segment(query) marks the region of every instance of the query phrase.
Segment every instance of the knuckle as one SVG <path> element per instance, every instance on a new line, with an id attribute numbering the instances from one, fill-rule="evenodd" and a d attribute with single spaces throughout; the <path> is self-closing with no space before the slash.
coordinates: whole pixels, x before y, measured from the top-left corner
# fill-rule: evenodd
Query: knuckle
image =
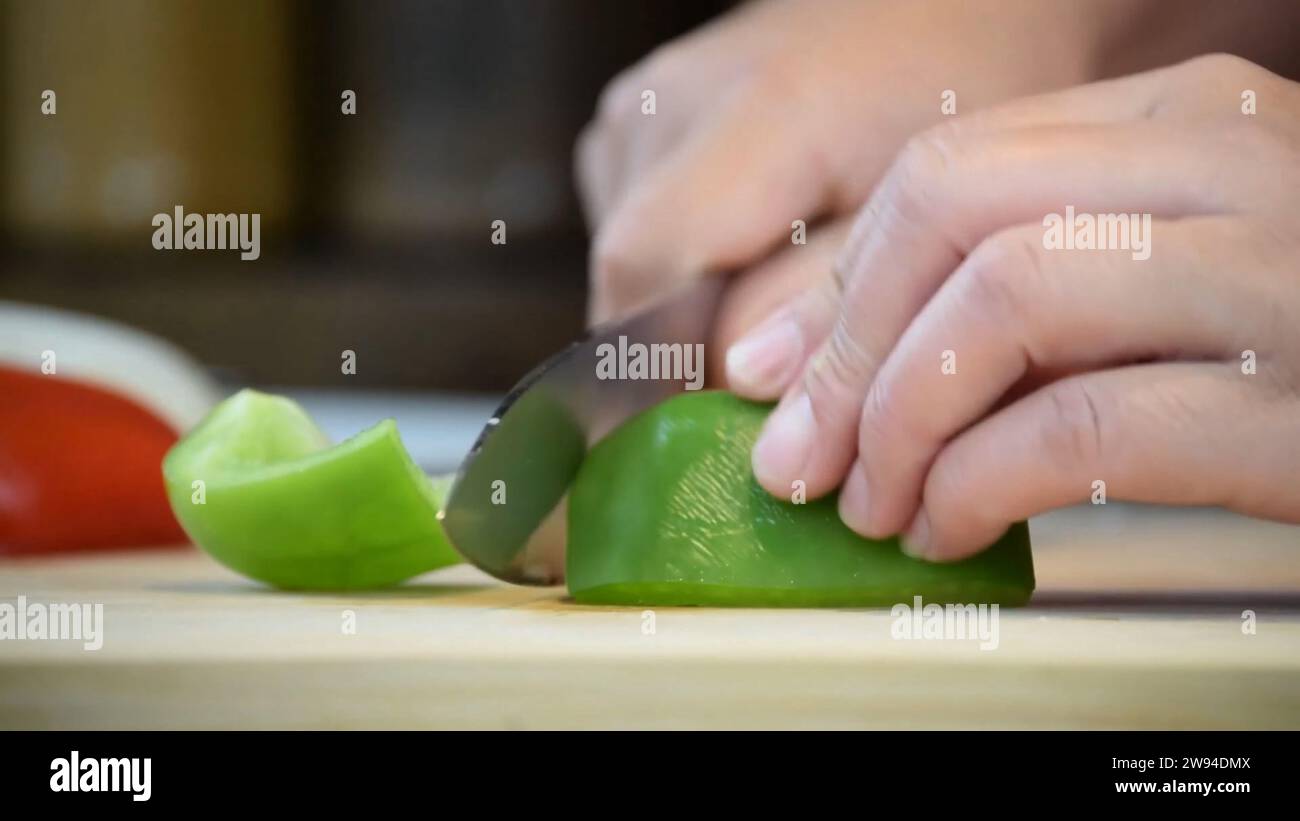
<path id="1" fill-rule="evenodd" d="M 956 524 L 987 519 L 984 488 L 986 481 L 981 469 L 981 465 L 950 449 L 946 449 L 937 456 L 926 477 L 922 492 L 925 506 L 931 517 L 932 528 L 937 532 L 941 521 Z"/>
<path id="2" fill-rule="evenodd" d="M 948 434 L 932 420 L 907 411 L 915 397 L 915 387 L 910 385 L 910 380 L 887 364 L 875 375 L 866 391 L 859 420 L 859 452 L 866 454 L 887 454 L 937 446 L 945 440 Z M 894 467 L 886 457 L 879 459 L 866 459 L 863 464 L 872 478 L 887 482 L 888 476 L 876 476 L 872 469 Z"/>
<path id="3" fill-rule="evenodd" d="M 679 80 L 691 77 L 697 68 L 696 62 L 688 57 L 686 51 L 678 41 L 670 41 L 660 45 L 649 52 L 637 67 L 641 75 L 639 79 L 646 87 L 652 88 L 663 85 L 674 84 Z"/>
<path id="4" fill-rule="evenodd" d="M 1042 452 L 1061 467 L 1070 470 L 1100 465 L 1103 445 L 1103 417 L 1098 399 L 1091 388 L 1080 378 L 1061 380 L 1049 389 L 1050 411 L 1042 420 L 1039 435 Z"/>
<path id="5" fill-rule="evenodd" d="M 1044 277 L 1042 259 L 1038 249 L 1031 240 L 1020 234 L 1004 232 L 981 243 L 964 261 L 959 272 L 963 303 L 980 316 L 997 321 L 1003 321 L 1024 315 L 1027 304 Z"/>
<path id="6" fill-rule="evenodd" d="M 873 207 L 874 196 L 854 219 L 847 237 L 833 259 L 831 269 L 832 280 L 838 295 L 842 297 L 847 293 L 848 287 L 860 265 L 860 261 L 866 249 L 869 234 L 874 230 L 876 223 Z"/>
<path id="7" fill-rule="evenodd" d="M 1167 111 L 1184 113 L 1193 112 L 1205 117 L 1232 112 L 1229 117 L 1219 116 L 1220 120 L 1235 116 L 1235 109 L 1226 109 L 1215 103 L 1206 109 L 1204 100 L 1216 98 L 1221 94 L 1229 94 L 1235 97 L 1242 89 L 1263 84 L 1273 87 L 1269 73 L 1244 58 L 1226 53 L 1211 53 L 1190 58 L 1170 69 L 1161 98 L 1153 105 L 1152 112 L 1158 114 Z"/>
<path id="8" fill-rule="evenodd" d="M 893 393 L 885 380 L 877 378 L 873 381 L 867 392 L 863 405 L 859 428 L 859 453 L 869 454 L 878 452 L 882 443 L 893 440 L 897 422 L 894 410 Z M 863 466 L 869 471 L 876 460 L 866 459 Z"/>
<path id="9" fill-rule="evenodd" d="M 645 84 L 645 71 L 639 64 L 620 73 L 607 83 L 598 97 L 596 116 L 597 122 L 610 127 L 615 127 L 621 124 L 633 113 L 639 110 L 641 86 Z"/>
<path id="10" fill-rule="evenodd" d="M 591 279 L 594 286 L 607 290 L 615 289 L 635 271 L 635 257 L 632 249 L 622 238 L 616 220 L 612 220 L 598 231 L 592 245 L 591 256 Z"/>
<path id="11" fill-rule="evenodd" d="M 628 228 L 637 224 L 635 215 L 625 211 L 618 211 L 609 222 L 598 229 L 591 248 L 589 277 L 593 294 L 599 295 L 599 301 L 612 307 L 619 313 L 643 307 L 648 299 L 672 287 L 674 281 L 664 262 L 651 261 L 652 250 L 641 241 L 641 232 Z"/>
<path id="12" fill-rule="evenodd" d="M 639 114 L 642 103 L 641 95 L 644 90 L 661 91 L 668 87 L 680 86 L 679 80 L 691 77 L 691 63 L 682 57 L 676 44 L 671 42 L 660 46 L 644 57 L 641 61 L 622 71 L 606 84 L 599 97 L 597 108 L 598 118 L 609 123 L 623 123 L 633 116 Z"/>
<path id="13" fill-rule="evenodd" d="M 935 458 L 926 475 L 922 491 L 923 505 L 930 516 L 931 534 L 947 534 L 949 538 L 959 541 L 968 541 L 972 534 L 987 534 L 987 543 L 991 543 L 1011 522 L 1008 509 L 1015 501 L 992 487 L 989 464 L 975 448 L 958 446 L 944 447 Z"/>
<path id="14" fill-rule="evenodd" d="M 869 377 L 871 363 L 866 349 L 855 339 L 852 331 L 841 316 L 824 346 L 812 360 L 804 375 L 804 387 L 817 414 L 838 413 L 846 398 L 859 396 Z"/>
<path id="15" fill-rule="evenodd" d="M 831 320 L 840 312 L 842 301 L 834 282 L 824 276 L 818 284 L 807 290 L 796 299 L 793 308 L 795 314 L 801 321 L 806 340 L 819 338 Z"/>
<path id="16" fill-rule="evenodd" d="M 943 193 L 955 163 L 955 146 L 957 142 L 957 126 L 953 123 L 945 123 L 910 137 L 887 173 L 885 185 L 880 187 L 885 197 L 874 205 L 884 216 L 891 216 L 910 226 L 925 226 L 933 220 L 945 200 Z"/>
<path id="17" fill-rule="evenodd" d="M 1249 60 L 1227 52 L 1215 52 L 1194 57 L 1184 62 L 1183 66 L 1191 72 L 1199 77 L 1216 81 L 1229 81 L 1257 75 L 1263 71 Z"/>
<path id="18" fill-rule="evenodd" d="M 851 275 L 851 271 L 855 266 L 855 260 L 847 258 L 844 254 L 834 260 L 831 267 L 831 282 L 833 286 L 833 291 L 837 298 L 842 298 L 846 295 Z"/>

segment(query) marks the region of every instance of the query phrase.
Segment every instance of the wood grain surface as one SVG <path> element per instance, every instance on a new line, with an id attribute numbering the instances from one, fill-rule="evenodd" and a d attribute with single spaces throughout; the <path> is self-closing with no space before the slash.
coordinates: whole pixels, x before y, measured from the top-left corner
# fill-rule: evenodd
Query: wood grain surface
<path id="1" fill-rule="evenodd" d="M 650 634 L 642 608 L 581 607 L 568 601 L 563 590 L 509 587 L 464 566 L 434 573 L 394 590 L 356 595 L 282 593 L 242 579 L 192 549 L 0 561 L 0 601 L 103 603 L 104 647 L 89 652 L 77 641 L 0 640 L 0 728 L 562 728 L 675 727 L 938 728 L 1257 728 L 1300 728 L 1300 530 L 1207 511 L 1168 511 L 1110 506 L 1062 511 L 1032 523 L 1040 590 L 1029 608 L 1000 611 L 997 649 L 981 650 L 976 641 L 891 639 L 889 611 L 657 609 Z M 1243 633 L 1242 611 L 1255 611 L 1256 633 Z"/>

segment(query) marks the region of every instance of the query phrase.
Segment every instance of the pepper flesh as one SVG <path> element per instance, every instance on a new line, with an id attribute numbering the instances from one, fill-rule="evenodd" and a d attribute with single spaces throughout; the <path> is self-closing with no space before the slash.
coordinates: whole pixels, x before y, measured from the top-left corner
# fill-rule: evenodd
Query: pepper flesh
<path id="1" fill-rule="evenodd" d="M 774 498 L 754 482 L 749 455 L 769 408 L 717 391 L 682 394 L 633 418 L 603 440 L 587 456 L 571 489 L 568 507 L 567 580 L 574 600 L 592 604 L 831 607 L 911 604 L 914 596 L 936 603 L 1023 605 L 1035 586 L 1026 522 L 1017 523 L 990 548 L 964 561 L 940 564 L 914 559 L 900 552 L 897 539 L 873 540 L 858 536 L 839 520 L 834 496 L 797 505 Z"/>
<path id="2" fill-rule="evenodd" d="M 0 366 L 0 555 L 86 549 L 182 545 L 185 538 L 168 505 L 157 463 L 178 438 L 171 427 L 147 408 L 122 395 L 99 386 L 66 377 L 23 372 Z"/>
<path id="3" fill-rule="evenodd" d="M 327 438 L 294 401 L 245 389 L 222 403 L 164 457 L 163 473 L 173 511 L 192 540 L 220 562 L 238 572 L 271 585 L 291 589 L 360 589 L 391 585 L 424 572 L 459 562 L 437 519 L 446 484 L 432 482 L 407 454 L 392 420 L 386 420 L 331 448 Z"/>

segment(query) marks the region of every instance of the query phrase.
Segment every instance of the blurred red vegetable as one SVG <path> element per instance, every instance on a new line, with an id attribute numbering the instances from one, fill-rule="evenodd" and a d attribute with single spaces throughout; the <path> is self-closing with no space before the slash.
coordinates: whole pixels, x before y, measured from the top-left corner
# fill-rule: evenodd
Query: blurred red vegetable
<path id="1" fill-rule="evenodd" d="M 167 503 L 160 467 L 164 454 L 179 437 L 173 429 L 143 407 L 111 391 L 60 376 L 23 372 L 0 366 L 0 554 L 35 553 L 92 548 L 137 547 L 179 544 L 187 542 Z"/>

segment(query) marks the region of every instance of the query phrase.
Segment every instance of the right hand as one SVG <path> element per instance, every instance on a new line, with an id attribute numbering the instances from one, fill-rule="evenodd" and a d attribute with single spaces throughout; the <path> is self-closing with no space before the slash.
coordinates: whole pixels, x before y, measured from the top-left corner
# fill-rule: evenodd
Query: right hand
<path id="1" fill-rule="evenodd" d="M 659 49 L 612 81 L 602 94 L 597 115 L 578 142 L 578 185 L 593 233 L 590 318 L 594 322 L 622 315 L 696 276 L 719 271 L 744 271 L 790 240 L 794 219 L 809 225 L 808 246 L 788 246 L 775 266 L 768 265 L 765 286 L 732 291 L 724 301 L 724 314 L 743 319 L 722 324 L 713 346 L 724 348 L 773 305 L 825 278 L 835 242 L 848 223 L 818 240 L 818 227 L 849 216 L 865 199 L 893 155 L 911 134 L 941 119 L 941 94 L 951 88 L 959 112 L 1087 79 L 1099 24 L 1120 0 L 1089 4 L 1043 3 L 1039 0 L 1004 0 L 995 9 L 940 0 L 900 3 L 887 0 L 757 0 Z M 655 114 L 642 114 L 643 91 L 655 92 Z"/>

